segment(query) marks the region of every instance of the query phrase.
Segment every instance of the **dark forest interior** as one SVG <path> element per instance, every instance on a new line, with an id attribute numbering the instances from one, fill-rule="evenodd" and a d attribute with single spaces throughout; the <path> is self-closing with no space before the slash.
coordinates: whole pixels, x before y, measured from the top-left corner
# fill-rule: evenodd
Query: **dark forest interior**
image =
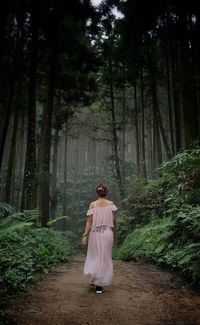
<path id="1" fill-rule="evenodd" d="M 129 0 L 102 0 L 97 7 L 89 0 L 11 0 L 2 0 L 0 6 L 0 200 L 0 273 L 3 280 L 2 302 L 3 306 L 15 290 L 22 289 L 46 270 L 60 262 L 70 260 L 72 256 L 81 253 L 80 237 L 83 232 L 88 205 L 95 197 L 95 186 L 100 183 L 107 183 L 109 190 L 109 198 L 119 206 L 117 242 L 113 251 L 113 258 L 129 261 L 141 258 L 180 271 L 194 287 L 199 288 L 200 284 L 200 151 L 199 143 L 200 129 L 200 8 L 197 1 L 165 0 L 161 1 Z M 26 276 L 21 268 L 21 264 L 26 265 Z M 33 252 L 33 246 L 37 247 L 37 254 Z M 14 268 L 10 267 L 11 260 Z"/>

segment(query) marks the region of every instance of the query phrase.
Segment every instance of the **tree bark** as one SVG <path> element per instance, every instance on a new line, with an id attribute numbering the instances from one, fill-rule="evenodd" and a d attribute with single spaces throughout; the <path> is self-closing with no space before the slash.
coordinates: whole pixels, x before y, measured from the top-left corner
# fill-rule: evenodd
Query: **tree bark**
<path id="1" fill-rule="evenodd" d="M 165 44 L 166 62 L 166 69 L 167 87 L 168 104 L 169 120 L 169 130 L 171 142 L 172 153 L 174 156 L 175 152 L 174 136 L 173 127 L 173 115 L 171 97 L 171 93 L 170 68 L 170 62 L 168 44 L 168 40 L 166 40 Z"/>
<path id="2" fill-rule="evenodd" d="M 64 151 L 64 179 L 63 196 L 63 215 L 66 215 L 67 211 L 67 200 L 66 196 L 67 192 L 67 158 L 68 142 L 67 126 L 67 122 L 66 121 L 65 128 L 65 134 Z"/>
<path id="3" fill-rule="evenodd" d="M 5 117 L 3 126 L 2 127 L 1 137 L 0 148 L 0 170 L 1 170 L 3 158 L 5 144 L 8 130 L 9 124 L 12 108 L 12 106 L 14 98 L 16 84 L 17 78 L 18 67 L 19 55 L 21 46 L 20 31 L 21 25 L 21 21 L 18 22 L 18 27 L 16 39 L 16 44 L 13 61 L 13 71 L 11 79 L 9 96 L 7 105 L 5 113 Z M 19 18 L 22 19 L 22 17 Z"/>
<path id="4" fill-rule="evenodd" d="M 42 181 L 40 187 L 40 204 L 42 212 L 42 226 L 46 226 L 49 219 L 49 212 L 50 190 L 50 164 L 51 142 L 52 116 L 54 103 L 55 80 L 56 74 L 57 49 L 59 29 L 60 9 L 60 2 L 55 4 L 52 26 L 53 26 L 52 31 L 52 37 L 50 53 L 50 57 L 49 74 L 48 78 L 49 82 L 48 84 L 47 103 L 44 107 L 43 118 L 44 116 L 45 122 L 43 125 L 43 135 L 42 166 L 42 174 L 41 179 Z"/>
<path id="5" fill-rule="evenodd" d="M 36 207 L 36 98 L 37 76 L 38 47 L 38 38 L 39 28 L 38 23 L 39 5 L 38 0 L 35 0 L 33 4 L 31 19 L 31 45 L 30 50 L 29 73 L 28 96 L 28 112 L 27 143 L 25 164 L 24 177 L 23 194 L 23 198 L 22 207 L 25 209 L 32 209 Z"/>
<path id="6" fill-rule="evenodd" d="M 113 76 L 113 70 L 112 55 L 111 51 L 112 47 L 112 41 L 110 38 L 110 50 L 108 62 L 109 66 L 109 77 L 110 97 L 110 106 L 112 121 L 112 133 L 113 139 L 114 157 L 115 167 L 117 178 L 118 183 L 119 187 L 119 191 L 122 199 L 124 195 L 124 193 L 122 181 L 122 177 L 120 167 L 120 163 L 118 147 L 119 140 L 118 139 L 116 121 L 115 106 L 114 99 L 114 95 Z"/>
<path id="7" fill-rule="evenodd" d="M 137 85 L 135 80 L 134 87 L 134 97 L 135 115 L 135 125 L 136 147 L 136 160 L 137 169 L 136 171 L 138 177 L 140 174 L 140 139 L 138 123 L 139 123 L 138 116 L 139 115 L 138 112 L 137 95 Z"/>
<path id="8" fill-rule="evenodd" d="M 57 126 L 55 129 L 54 137 L 53 152 L 52 165 L 53 163 L 52 180 L 52 184 L 51 207 L 51 217 L 54 218 L 55 218 L 56 213 L 57 201 L 57 169 L 58 153 L 59 135 L 59 129 Z"/>
<path id="9" fill-rule="evenodd" d="M 5 202 L 10 203 L 11 189 L 12 182 L 13 170 L 15 160 L 16 146 L 16 138 L 18 126 L 19 114 L 19 112 L 17 108 L 14 114 L 13 130 L 11 143 L 9 156 L 8 165 L 6 182 L 5 195 Z"/>
<path id="10" fill-rule="evenodd" d="M 141 154 L 140 158 L 141 162 L 140 175 L 144 178 L 146 178 L 146 169 L 145 152 L 145 126 L 144 111 L 145 107 L 144 102 L 144 87 L 143 72 L 143 68 L 141 63 L 140 75 L 141 87 Z"/>
<path id="11" fill-rule="evenodd" d="M 197 116 L 198 116 L 198 111 L 195 89 L 194 71 L 191 62 L 191 56 L 189 44 L 191 40 L 189 39 L 188 24 L 188 18 L 186 14 L 180 8 L 178 24 L 179 34 L 179 43 L 180 49 L 179 54 L 180 58 L 181 80 L 181 87 L 182 93 L 181 93 L 183 105 L 183 119 L 184 141 L 184 148 L 186 149 L 190 147 L 193 142 L 199 138 L 199 129 Z"/>

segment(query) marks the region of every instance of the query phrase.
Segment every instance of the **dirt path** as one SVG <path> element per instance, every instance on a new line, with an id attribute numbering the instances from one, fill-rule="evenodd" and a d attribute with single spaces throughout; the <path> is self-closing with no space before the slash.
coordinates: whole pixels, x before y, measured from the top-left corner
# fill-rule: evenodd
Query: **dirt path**
<path id="1" fill-rule="evenodd" d="M 73 262 L 59 266 L 54 272 L 49 273 L 43 282 L 33 287 L 30 292 L 24 294 L 12 303 L 14 305 L 9 308 L 10 319 L 7 324 L 12 325 L 109 325 L 163 325 L 200 325 L 200 296 L 188 288 L 182 280 L 172 273 L 164 271 L 151 265 L 143 263 L 127 263 L 120 261 L 114 261 L 114 274 L 112 286 L 103 293 L 99 295 L 95 293 L 94 289 L 86 284 L 82 274 L 84 259 L 83 257 L 76 257 Z"/>

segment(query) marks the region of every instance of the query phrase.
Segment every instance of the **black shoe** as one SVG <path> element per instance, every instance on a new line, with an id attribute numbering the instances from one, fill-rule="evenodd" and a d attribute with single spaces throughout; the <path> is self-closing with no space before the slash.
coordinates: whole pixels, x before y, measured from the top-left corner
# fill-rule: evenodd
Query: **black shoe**
<path id="1" fill-rule="evenodd" d="M 103 293 L 103 288 L 100 286 L 96 286 L 96 293 L 99 294 Z"/>

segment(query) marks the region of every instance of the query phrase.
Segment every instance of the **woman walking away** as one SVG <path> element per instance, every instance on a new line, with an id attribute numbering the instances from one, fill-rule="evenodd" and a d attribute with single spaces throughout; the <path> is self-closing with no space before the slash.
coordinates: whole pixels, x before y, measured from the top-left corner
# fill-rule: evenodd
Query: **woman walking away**
<path id="1" fill-rule="evenodd" d="M 82 237 L 82 244 L 86 246 L 87 240 L 87 236 L 90 230 L 88 242 L 87 254 L 84 266 L 84 275 L 88 280 L 89 284 L 92 284 L 96 286 L 96 293 L 103 293 L 103 287 L 110 285 L 112 278 L 113 273 L 112 252 L 112 248 L 115 236 L 116 226 L 116 219 L 115 212 L 117 208 L 112 201 L 107 200 L 106 197 L 108 190 L 107 186 L 105 184 L 101 184 L 96 187 L 96 192 L 98 196 L 98 199 L 90 204 L 89 209 L 87 213 L 87 219 L 84 233 Z"/>

